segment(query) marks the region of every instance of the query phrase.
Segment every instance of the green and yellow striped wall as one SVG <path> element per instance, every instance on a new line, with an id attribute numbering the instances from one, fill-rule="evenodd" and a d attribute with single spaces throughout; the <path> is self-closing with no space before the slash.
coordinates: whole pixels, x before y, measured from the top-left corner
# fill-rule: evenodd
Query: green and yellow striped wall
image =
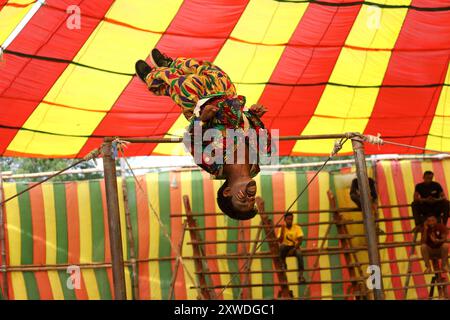
<path id="1" fill-rule="evenodd" d="M 46 183 L 5 204 L 8 299 L 112 299 L 113 295 L 107 222 L 105 190 L 102 180 Z M 220 212 L 214 199 L 221 182 L 210 180 L 209 176 L 199 171 L 173 171 L 147 174 L 138 177 L 138 184 L 131 178 L 127 178 L 128 202 L 138 263 L 137 272 L 140 299 L 168 299 L 176 255 L 158 222 L 158 214 L 173 244 L 178 244 L 182 235 L 183 212 L 182 195 L 189 195 L 193 212 Z M 376 171 L 381 204 L 397 204 L 411 201 L 414 184 L 419 181 L 423 170 L 433 168 L 437 179 L 448 191 L 450 179 L 448 175 L 450 160 L 429 162 L 403 161 L 378 161 Z M 266 211 L 283 211 L 289 206 L 314 173 L 312 172 L 278 171 L 261 173 L 257 178 L 258 194 L 264 198 Z M 329 208 L 326 191 L 330 189 L 336 192 L 339 206 L 348 206 L 348 184 L 353 173 L 341 172 L 337 173 L 321 172 L 293 208 L 297 210 L 320 210 Z M 175 288 L 175 299 L 196 299 L 197 295 L 189 274 L 196 274 L 192 259 L 184 259 L 184 268 L 179 268 Z M 295 296 L 317 297 L 347 294 L 348 283 L 312 284 L 308 290 L 303 286 L 292 286 Z M 206 255 L 225 255 L 241 252 L 244 246 L 236 243 L 219 243 L 205 247 Z M 233 259 L 209 260 L 209 271 L 237 271 L 245 261 Z M 205 230 L 201 236 L 209 241 L 238 240 L 238 230 Z M 197 221 L 200 226 L 235 226 L 239 224 L 221 214 L 200 217 Z M 305 275 L 316 280 L 335 280 L 348 279 L 347 269 L 331 269 Z M 130 250 L 125 228 L 125 215 L 122 188 L 119 188 L 122 236 L 125 261 L 130 259 Z M 294 215 L 300 224 L 331 221 L 329 212 Z M 79 289 L 68 289 L 67 282 L 70 276 L 66 269 L 70 265 L 81 266 L 81 280 Z M 276 298 L 278 287 L 252 287 L 250 294 L 253 299 Z M 340 254 L 320 257 L 320 268 L 344 265 L 344 259 Z M 306 239 L 325 235 L 327 225 L 303 226 Z M 278 282 L 273 273 L 253 273 L 250 278 L 251 283 L 267 283 Z M 382 259 L 407 258 L 406 248 L 381 250 Z M 216 285 L 239 282 L 239 278 L 228 274 L 212 275 L 211 280 Z M 27 184 L 6 182 L 4 186 L 4 196 L 8 197 L 26 188 Z M 396 221 L 382 226 L 386 231 L 411 229 L 411 221 Z M 251 270 L 271 270 L 273 262 L 269 259 L 254 259 Z M 397 273 L 405 271 L 406 264 L 392 262 L 383 266 L 383 273 Z M 392 209 L 380 212 L 382 218 L 411 215 L 409 209 Z M 133 299 L 131 266 L 125 267 L 127 298 Z M 229 288 L 222 293 L 224 299 L 238 299 L 241 293 L 239 289 Z M 183 256 L 192 257 L 189 231 L 184 237 Z M 385 287 L 401 287 L 403 278 L 385 279 Z M 317 240 L 306 240 L 302 245 L 307 248 L 318 248 L 321 243 Z M 243 234 L 244 239 L 256 239 L 256 229 L 247 229 Z M 424 297 L 426 290 L 410 290 L 409 298 Z M 388 299 L 401 299 L 401 291 L 387 294 Z M 408 235 L 381 240 L 392 241 L 410 240 Z M 427 278 L 414 276 L 411 283 L 423 283 Z M 306 257 L 305 261 L 309 269 L 314 263 L 315 257 Z M 257 217 L 244 225 L 258 225 L 261 219 Z M 288 268 L 296 268 L 294 258 L 288 258 Z M 289 280 L 295 283 L 297 274 L 288 273 Z M 328 246 L 338 246 L 337 240 L 328 240 Z M 422 269 L 423 265 L 415 262 L 414 270 Z M 259 251 L 268 251 L 268 246 L 264 244 Z M 246 244 L 246 249 L 251 251 L 251 244 Z M 4 294 L 5 283 L 0 279 Z M 333 225 L 331 235 L 337 232 Z M 275 221 L 281 216 L 273 216 Z"/>

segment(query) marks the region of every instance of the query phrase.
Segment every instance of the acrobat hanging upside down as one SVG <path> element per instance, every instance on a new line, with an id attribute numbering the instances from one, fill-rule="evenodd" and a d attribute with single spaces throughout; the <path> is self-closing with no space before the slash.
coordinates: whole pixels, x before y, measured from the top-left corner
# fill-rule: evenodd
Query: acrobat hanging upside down
<path id="1" fill-rule="evenodd" d="M 192 137 L 199 128 L 202 136 L 201 142 L 196 144 L 195 139 L 190 139 L 188 148 L 199 166 L 209 173 L 216 179 L 225 179 L 225 183 L 218 189 L 217 200 L 220 209 L 231 218 L 241 220 L 247 220 L 253 218 L 257 212 L 255 207 L 256 183 L 252 178 L 259 173 L 260 155 L 271 156 L 273 146 L 270 134 L 260 119 L 267 110 L 261 105 L 253 105 L 249 108 L 245 107 L 245 97 L 237 95 L 235 87 L 226 73 L 217 66 L 209 62 L 188 58 L 179 58 L 173 59 L 163 55 L 158 49 L 153 49 L 151 55 L 152 67 L 142 60 L 136 61 L 136 72 L 140 79 L 145 82 L 150 92 L 159 96 L 170 96 L 173 101 L 182 108 L 182 112 L 190 124 L 187 129 L 188 135 Z M 221 134 L 220 139 L 211 142 L 211 133 L 210 129 Z M 231 139 L 226 139 L 234 129 L 244 134 L 235 136 Z M 238 154 L 245 145 L 245 158 Z M 250 133 L 256 134 L 257 139 L 249 139 Z M 201 149 L 201 157 L 197 156 L 194 151 Z M 257 154 L 256 161 L 251 160 L 256 158 L 250 156 Z M 218 157 L 225 161 L 217 161 Z M 211 153 L 211 146 L 215 150 Z"/>

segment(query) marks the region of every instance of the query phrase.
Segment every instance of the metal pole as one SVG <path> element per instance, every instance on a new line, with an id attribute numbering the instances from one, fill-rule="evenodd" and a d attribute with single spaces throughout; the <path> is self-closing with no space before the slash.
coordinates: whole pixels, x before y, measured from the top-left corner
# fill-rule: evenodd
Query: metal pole
<path id="1" fill-rule="evenodd" d="M 9 299 L 9 291 L 7 277 L 7 259 L 5 239 L 5 223 L 4 208 L 4 204 L 0 206 L 0 248 L 2 260 L 2 289 L 0 286 L 0 290 L 3 289 L 3 294 L 2 294 L 5 299 Z M 0 161 L 0 204 L 3 200 L 3 186 L 2 167 Z"/>
<path id="2" fill-rule="evenodd" d="M 108 220 L 110 243 L 112 261 L 113 281 L 115 297 L 116 300 L 126 300 L 126 293 L 124 269 L 123 253 L 120 220 L 118 194 L 116 171 L 115 163 L 112 151 L 112 143 L 105 141 L 102 147 L 105 185 L 108 214 Z"/>
<path id="3" fill-rule="evenodd" d="M 374 217 L 372 213 L 372 207 L 370 197 L 370 189 L 369 184 L 363 143 L 357 139 L 352 139 L 352 144 L 354 153 L 357 177 L 360 194 L 361 204 L 366 235 L 368 250 L 369 261 L 370 265 L 379 267 L 380 284 L 380 288 L 374 288 L 374 298 L 377 300 L 384 300 L 383 285 L 377 239 Z"/>

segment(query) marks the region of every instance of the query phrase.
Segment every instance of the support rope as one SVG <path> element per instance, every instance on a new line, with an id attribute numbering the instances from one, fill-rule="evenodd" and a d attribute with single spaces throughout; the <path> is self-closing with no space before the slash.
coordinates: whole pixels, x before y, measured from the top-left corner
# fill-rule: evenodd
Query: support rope
<path id="1" fill-rule="evenodd" d="M 150 210 L 154 215 L 156 217 L 165 237 L 169 242 L 170 245 L 176 256 L 176 259 L 179 259 L 180 263 L 187 274 L 191 282 L 196 285 L 199 296 L 202 296 L 200 287 L 195 278 L 188 269 L 185 265 L 184 261 L 177 247 L 173 242 L 168 232 L 166 225 L 164 224 L 154 208 L 148 197 L 146 197 L 149 206 L 151 210 Z M 128 146 L 129 142 L 118 139 L 113 140 L 113 149 L 115 144 L 117 149 L 120 153 L 126 164 L 133 177 L 141 192 L 145 195 L 145 191 L 141 184 L 130 165 L 124 153 L 123 148 Z"/>

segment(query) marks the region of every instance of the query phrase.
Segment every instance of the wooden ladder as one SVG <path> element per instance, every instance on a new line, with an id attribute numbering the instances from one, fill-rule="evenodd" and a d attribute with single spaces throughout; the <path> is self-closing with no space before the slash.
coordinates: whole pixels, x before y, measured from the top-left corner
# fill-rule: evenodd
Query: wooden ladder
<path id="1" fill-rule="evenodd" d="M 352 242 L 351 243 L 352 236 L 348 231 L 347 226 L 342 222 L 346 222 L 345 221 L 337 210 L 336 200 L 334 195 L 332 191 L 328 190 L 327 194 L 329 199 L 330 209 L 333 213 L 333 219 L 337 229 L 338 233 L 340 239 L 339 239 L 342 249 L 353 249 Z M 351 279 L 361 278 L 364 277 L 361 265 L 357 256 L 357 253 L 352 250 L 344 251 L 344 257 L 349 275 Z M 354 294 L 355 298 L 359 300 L 364 299 L 368 299 L 368 293 L 364 282 L 355 280 L 351 282 L 350 293 Z"/>
<path id="2" fill-rule="evenodd" d="M 193 257 L 195 269 L 197 274 L 200 288 L 200 295 L 198 299 L 206 300 L 217 299 L 216 293 L 209 284 L 212 284 L 212 280 L 209 276 L 209 270 L 206 261 L 202 259 L 206 256 L 203 247 L 198 243 L 202 243 L 202 238 L 199 232 L 197 223 L 193 216 L 192 211 L 190 204 L 189 197 L 185 194 L 183 198 L 186 214 L 187 219 L 186 219 L 190 234 L 193 251 Z"/>
<path id="3" fill-rule="evenodd" d="M 282 266 L 282 263 L 279 252 L 279 247 L 278 243 L 273 222 L 268 216 L 266 212 L 265 213 L 264 203 L 261 198 L 257 197 L 257 205 L 259 213 L 261 217 L 261 221 L 263 228 L 265 232 L 265 239 L 268 243 L 271 255 L 273 260 L 273 264 L 275 268 L 278 279 L 280 287 L 280 291 L 278 293 L 278 298 L 293 298 L 293 292 L 289 288 L 287 276 L 285 270 Z"/>

